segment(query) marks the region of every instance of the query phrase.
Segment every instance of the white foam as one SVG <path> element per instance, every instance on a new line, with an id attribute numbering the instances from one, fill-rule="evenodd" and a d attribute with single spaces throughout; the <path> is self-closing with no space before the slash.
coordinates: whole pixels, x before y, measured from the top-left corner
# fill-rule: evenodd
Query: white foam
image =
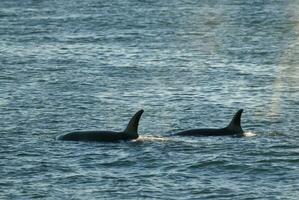
<path id="1" fill-rule="evenodd" d="M 249 131 L 250 132 L 244 132 L 244 136 L 247 137 L 253 137 L 257 135 L 257 134 L 254 133 Z"/>
<path id="2" fill-rule="evenodd" d="M 170 139 L 165 137 L 157 136 L 139 136 L 139 138 L 135 140 L 138 141 L 157 141 L 162 142 L 169 141 Z"/>

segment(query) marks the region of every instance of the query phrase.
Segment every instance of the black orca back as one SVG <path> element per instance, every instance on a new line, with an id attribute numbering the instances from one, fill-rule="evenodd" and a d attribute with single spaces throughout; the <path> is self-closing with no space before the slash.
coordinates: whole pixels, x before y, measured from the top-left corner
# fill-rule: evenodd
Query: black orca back
<path id="1" fill-rule="evenodd" d="M 242 135 L 244 132 L 241 127 L 241 117 L 243 110 L 244 109 L 240 109 L 234 116 L 230 123 L 227 127 L 218 129 L 211 129 L 207 128 L 199 129 L 186 130 L 186 131 L 179 132 L 173 135 L 186 136 L 217 136 L 236 135 Z"/>
<path id="2" fill-rule="evenodd" d="M 68 133 L 57 137 L 58 140 L 80 141 L 88 141 L 107 142 L 116 142 L 122 140 L 129 140 L 136 139 L 139 137 L 138 133 L 138 129 L 139 121 L 143 112 L 145 112 L 143 110 L 139 110 L 131 119 L 128 124 L 126 128 L 123 132 L 103 131 L 80 131 Z"/>

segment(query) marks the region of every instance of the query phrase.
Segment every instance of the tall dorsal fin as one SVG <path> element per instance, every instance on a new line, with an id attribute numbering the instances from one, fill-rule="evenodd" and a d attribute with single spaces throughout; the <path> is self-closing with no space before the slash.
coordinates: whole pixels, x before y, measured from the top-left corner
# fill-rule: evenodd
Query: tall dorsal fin
<path id="1" fill-rule="evenodd" d="M 123 131 L 126 133 L 130 135 L 134 138 L 138 138 L 138 129 L 139 121 L 143 112 L 145 111 L 143 110 L 142 109 L 135 113 L 135 114 L 131 119 L 128 124 L 125 130 Z"/>
<path id="2" fill-rule="evenodd" d="M 236 132 L 237 133 L 243 133 L 243 131 L 241 127 L 241 117 L 243 110 L 244 109 L 241 109 L 237 111 L 230 123 L 227 127 L 227 128 Z"/>

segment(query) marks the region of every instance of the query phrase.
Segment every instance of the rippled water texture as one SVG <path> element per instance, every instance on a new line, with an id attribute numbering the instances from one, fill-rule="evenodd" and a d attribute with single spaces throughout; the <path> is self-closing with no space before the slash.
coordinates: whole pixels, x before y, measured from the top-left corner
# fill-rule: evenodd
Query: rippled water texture
<path id="1" fill-rule="evenodd" d="M 126 0 L 118 1 L 80 0 L 0 0 L 0 199 L 227 199 L 298 199 L 299 193 L 299 53 L 299 0 L 244 1 L 230 0 L 184 0 L 180 1 Z M 142 108 L 146 110 L 140 122 L 140 138 L 135 141 L 110 144 L 56 141 L 55 136 L 74 130 L 123 130 L 134 112 Z M 249 137 L 211 137 L 205 138 L 165 137 L 170 134 L 187 129 L 206 127 L 223 127 L 228 124 L 235 112 L 240 108 L 244 109 L 242 124 Z"/>

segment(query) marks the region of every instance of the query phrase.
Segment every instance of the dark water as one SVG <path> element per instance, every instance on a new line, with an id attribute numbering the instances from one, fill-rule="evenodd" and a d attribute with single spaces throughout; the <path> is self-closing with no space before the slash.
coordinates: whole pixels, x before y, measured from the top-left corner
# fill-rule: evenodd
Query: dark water
<path id="1" fill-rule="evenodd" d="M 134 0 L 112 1 L 88 0 L 23 0 L 1 0 L 0 7 L 0 199 L 246 199 L 298 199 L 299 191 L 299 0 L 244 1 L 230 0 L 195 0 L 173 1 Z M 142 107 L 145 111 L 140 123 L 140 140 L 113 144 L 64 142 L 54 140 L 55 136 L 74 130 L 123 130 L 130 117 Z M 171 133 L 192 128 L 225 126 L 239 108 L 245 108 L 242 120 L 244 130 L 257 136 L 238 138 L 231 137 L 195 138 L 163 137 Z"/>

